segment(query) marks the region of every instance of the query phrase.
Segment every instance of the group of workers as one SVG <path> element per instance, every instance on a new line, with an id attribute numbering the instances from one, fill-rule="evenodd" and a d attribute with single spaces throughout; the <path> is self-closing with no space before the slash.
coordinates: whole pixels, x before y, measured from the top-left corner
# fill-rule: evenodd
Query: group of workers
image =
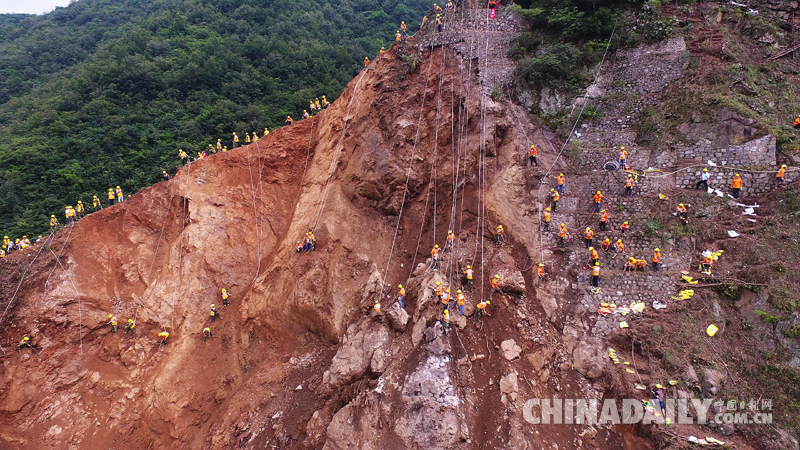
<path id="1" fill-rule="evenodd" d="M 737 199 L 740 198 L 743 181 L 739 173 L 736 173 L 731 180 L 731 187 L 730 191 L 733 198 Z M 707 167 L 701 173 L 701 178 L 695 185 L 695 190 L 699 190 L 701 186 L 707 191 L 710 189 L 709 184 L 710 174 Z M 777 185 L 782 185 L 786 183 L 785 176 L 787 166 L 784 164 L 779 168 L 774 177 L 774 183 Z"/>

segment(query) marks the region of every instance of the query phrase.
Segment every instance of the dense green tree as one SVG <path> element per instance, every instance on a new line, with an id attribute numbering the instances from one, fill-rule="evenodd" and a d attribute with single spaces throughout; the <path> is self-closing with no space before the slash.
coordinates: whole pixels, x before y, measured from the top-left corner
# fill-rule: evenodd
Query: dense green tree
<path id="1" fill-rule="evenodd" d="M 417 23 L 430 5 L 428 0 L 297 0 L 290 2 L 243 0 L 84 0 L 42 16 L 0 15 L 0 230 L 10 235 L 33 234 L 46 230 L 49 214 L 62 212 L 64 205 L 90 201 L 93 194 L 102 195 L 108 187 L 119 185 L 129 194 L 160 179 L 161 170 L 175 168 L 178 147 L 192 154 L 221 138 L 226 144 L 231 132 L 244 133 L 280 125 L 287 114 L 298 117 L 311 99 L 325 94 L 331 102 L 362 67 L 364 56 L 374 57 L 380 48 L 391 43 L 399 22 Z"/>

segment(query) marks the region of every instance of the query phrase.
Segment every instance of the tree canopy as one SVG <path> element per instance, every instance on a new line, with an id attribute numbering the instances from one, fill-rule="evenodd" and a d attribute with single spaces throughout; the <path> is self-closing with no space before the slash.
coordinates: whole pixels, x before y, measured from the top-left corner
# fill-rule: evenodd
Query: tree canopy
<path id="1" fill-rule="evenodd" d="M 364 56 L 374 57 L 382 46 L 389 46 L 400 21 L 417 24 L 431 3 L 420 0 L 297 0 L 290 2 L 243 0 L 82 0 L 43 16 L 0 15 L 0 230 L 9 235 L 36 234 L 46 230 L 49 216 L 80 200 L 91 206 L 92 194 L 100 196 L 110 187 L 120 185 L 127 194 L 160 180 L 161 171 L 174 169 L 180 147 L 192 156 L 220 138 L 225 142 L 235 130 L 239 135 L 282 124 L 287 115 L 298 117 L 311 99 L 325 95 L 332 102 L 362 66 Z"/>

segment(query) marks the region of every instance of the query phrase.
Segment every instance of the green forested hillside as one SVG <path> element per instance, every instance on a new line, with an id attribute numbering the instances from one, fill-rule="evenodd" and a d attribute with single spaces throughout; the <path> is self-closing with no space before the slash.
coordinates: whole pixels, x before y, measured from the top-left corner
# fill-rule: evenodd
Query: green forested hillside
<path id="1" fill-rule="evenodd" d="M 47 218 L 80 199 L 91 204 L 91 196 L 118 184 L 129 194 L 160 179 L 161 169 L 175 169 L 178 147 L 192 155 L 220 137 L 225 142 L 233 131 L 243 133 L 281 125 L 287 113 L 298 119 L 310 99 L 324 95 L 332 102 L 351 78 L 362 68 L 364 56 L 374 57 L 380 48 L 391 43 L 400 20 L 416 25 L 431 3 L 419 0 L 299 0 L 281 3 L 268 0 L 82 0 L 43 16 L 0 15 L 0 232 L 11 235 L 34 234 L 47 228 Z"/>

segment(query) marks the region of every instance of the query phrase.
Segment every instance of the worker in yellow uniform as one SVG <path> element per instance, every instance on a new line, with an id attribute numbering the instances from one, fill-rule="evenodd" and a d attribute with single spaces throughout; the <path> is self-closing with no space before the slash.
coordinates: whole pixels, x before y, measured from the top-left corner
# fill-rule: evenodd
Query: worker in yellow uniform
<path id="1" fill-rule="evenodd" d="M 379 54 L 384 54 L 385 52 L 385 48 L 383 47 L 382 46 L 379 52 Z"/>
<path id="2" fill-rule="evenodd" d="M 568 236 L 568 231 L 564 223 L 561 223 L 559 228 L 558 237 L 558 247 L 564 247 L 566 242 L 567 234 Z"/>
<path id="3" fill-rule="evenodd" d="M 437 14 L 436 19 L 437 33 L 442 33 L 443 29 L 443 20 L 440 14 Z"/>
<path id="4" fill-rule="evenodd" d="M 169 333 L 165 331 L 159 333 L 158 336 L 161 340 L 161 345 L 167 345 L 168 341 Z"/>
<path id="5" fill-rule="evenodd" d="M 17 349 L 19 353 L 24 348 L 32 348 L 29 337 L 28 336 L 24 336 L 18 345 Z"/>
<path id="6" fill-rule="evenodd" d="M 250 136 L 248 132 L 246 132 L 245 142 L 246 144 L 250 144 L 251 142 Z M 307 117 L 308 116 L 306 112 L 306 119 Z"/>
<path id="7" fill-rule="evenodd" d="M 209 327 L 205 327 L 203 330 L 203 342 L 205 342 L 207 338 L 211 337 L 215 337 L 214 336 Z"/>
<path id="8" fill-rule="evenodd" d="M 93 207 L 94 211 L 96 211 L 103 208 L 100 200 L 99 199 L 96 195 L 93 195 Z"/>
<path id="9" fill-rule="evenodd" d="M 611 246 L 611 242 L 609 238 L 607 236 L 601 243 L 601 247 L 604 252 L 608 252 L 609 251 Z"/>
<path id="10" fill-rule="evenodd" d="M 162 170 L 162 177 L 163 181 L 165 181 L 169 180 L 169 176 L 166 171 Z"/>
<path id="11" fill-rule="evenodd" d="M 467 265 L 465 270 L 463 272 L 466 278 L 467 286 L 471 293 L 474 289 L 474 284 L 473 280 L 474 272 L 470 265 Z"/>
<path id="12" fill-rule="evenodd" d="M 109 321 L 106 325 L 111 325 L 111 330 L 112 334 L 117 332 L 118 324 L 116 316 L 110 313 L 109 317 Z"/>
<path id="13" fill-rule="evenodd" d="M 55 215 L 51 215 L 50 221 L 51 231 L 52 232 L 60 228 L 60 225 Z"/>
<path id="14" fill-rule="evenodd" d="M 731 185 L 732 186 L 731 191 L 734 198 L 738 200 L 740 193 L 742 185 L 742 179 L 738 173 L 737 173 L 732 180 Z"/>
<path id="15" fill-rule="evenodd" d="M 403 39 L 405 39 L 406 35 L 406 25 L 404 21 L 402 21 L 400 26 L 400 30 L 402 34 Z"/>
<path id="16" fill-rule="evenodd" d="M 543 262 L 538 265 L 537 271 L 538 277 L 538 285 L 541 285 L 545 276 L 544 266 Z"/>
<path id="17" fill-rule="evenodd" d="M 113 188 L 110 188 L 109 187 L 107 196 L 109 201 L 110 206 L 113 206 L 115 198 L 115 196 Z"/>
<path id="18" fill-rule="evenodd" d="M 123 193 L 120 187 L 121 186 L 116 186 L 116 190 L 117 202 L 118 203 L 122 202 L 124 199 Z"/>
<path id="19" fill-rule="evenodd" d="M 221 321 L 223 319 L 222 318 L 219 313 L 219 311 L 215 306 L 215 304 L 211 304 L 210 311 L 210 316 L 212 325 L 218 317 Z"/>
<path id="20" fill-rule="evenodd" d="M 135 339 L 135 327 L 136 325 L 134 320 L 132 319 L 128 319 L 127 324 L 124 330 L 125 333 L 130 332 Z"/>
<path id="21" fill-rule="evenodd" d="M 218 139 L 216 145 L 216 147 L 217 151 L 221 151 L 222 149 L 221 139 Z"/>
<path id="22" fill-rule="evenodd" d="M 223 307 L 226 306 L 230 305 L 230 301 L 229 297 L 230 297 L 226 289 L 222 287 L 221 291 L 221 295 L 223 303 Z"/>
<path id="23" fill-rule="evenodd" d="M 310 117 L 308 112 L 306 111 L 308 110 L 303 110 L 302 119 L 308 119 Z"/>
<path id="24" fill-rule="evenodd" d="M 314 104 L 313 100 L 310 100 L 309 103 L 309 108 L 311 109 L 312 113 L 316 110 L 316 106 Z"/>
<path id="25" fill-rule="evenodd" d="M 237 148 L 239 145 L 239 140 L 238 136 L 236 132 L 233 132 L 232 135 L 232 148 Z"/>
<path id="26" fill-rule="evenodd" d="M 327 100 L 325 95 L 323 95 L 322 98 L 321 104 L 323 108 L 326 108 L 330 104 Z"/>
<path id="27" fill-rule="evenodd" d="M 446 248 L 453 249 L 454 235 L 453 231 L 449 229 L 446 242 Z"/>
<path id="28" fill-rule="evenodd" d="M 438 245 L 434 245 L 434 247 L 431 252 L 432 258 L 432 267 L 433 271 L 438 269 L 440 250 Z"/>
<path id="29" fill-rule="evenodd" d="M 321 110 L 321 106 L 320 101 L 318 98 L 315 98 L 315 106 L 318 111 Z"/>
<path id="30" fill-rule="evenodd" d="M 179 156 L 183 165 L 185 165 L 188 161 L 188 154 L 181 149 L 179 149 Z"/>
<path id="31" fill-rule="evenodd" d="M 75 210 L 77 217 L 77 218 L 81 218 L 84 216 L 85 208 L 82 202 L 83 201 L 78 201 L 76 205 Z"/>
<path id="32" fill-rule="evenodd" d="M 497 243 L 503 243 L 504 241 L 504 230 L 501 224 L 496 227 L 496 239 Z"/>
<path id="33" fill-rule="evenodd" d="M 404 304 L 405 298 L 405 290 L 402 284 L 397 287 L 400 289 L 398 300 L 398 304 L 399 303 L 401 308 L 405 309 L 405 302 Z"/>
<path id="34" fill-rule="evenodd" d="M 550 229 L 551 215 L 550 208 L 546 208 L 544 212 L 544 231 L 550 232 Z"/>
<path id="35" fill-rule="evenodd" d="M 267 127 L 266 129 L 265 127 L 263 136 L 266 137 L 269 133 L 269 131 Z"/>

